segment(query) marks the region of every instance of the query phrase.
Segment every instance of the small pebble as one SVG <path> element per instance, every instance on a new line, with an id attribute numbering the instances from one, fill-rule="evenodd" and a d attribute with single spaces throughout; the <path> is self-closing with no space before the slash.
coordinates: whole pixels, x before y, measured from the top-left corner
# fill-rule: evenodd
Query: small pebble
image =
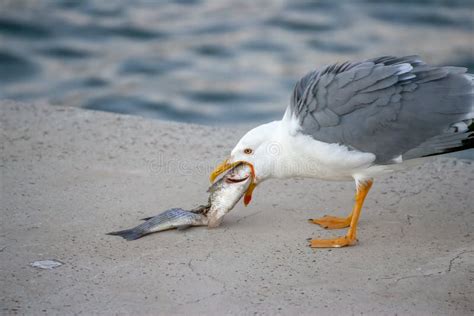
<path id="1" fill-rule="evenodd" d="M 64 264 L 63 263 L 55 260 L 39 260 L 41 261 L 37 261 L 30 263 L 31 266 L 37 268 L 51 270 L 60 266 Z"/>

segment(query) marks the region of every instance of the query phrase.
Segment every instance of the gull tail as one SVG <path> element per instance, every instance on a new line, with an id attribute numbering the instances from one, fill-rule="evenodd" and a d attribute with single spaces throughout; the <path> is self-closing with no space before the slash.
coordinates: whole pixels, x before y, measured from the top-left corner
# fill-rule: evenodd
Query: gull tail
<path id="1" fill-rule="evenodd" d="M 474 148 L 474 120 L 470 119 L 454 124 L 449 132 L 432 138 L 419 146 L 403 154 L 403 159 L 406 160 L 421 157 L 427 157 L 450 153 Z"/>
<path id="2" fill-rule="evenodd" d="M 434 149 L 433 152 L 423 156 L 425 157 L 455 152 L 469 149 L 474 148 L 474 120 L 471 119 L 456 123 L 451 127 L 452 129 L 451 133 L 444 135 L 438 137 L 434 139 L 429 143 L 430 147 Z"/>
<path id="3" fill-rule="evenodd" d="M 426 157 L 450 153 L 474 148 L 474 74 L 465 73 L 464 76 L 467 80 L 467 84 L 460 88 L 457 95 L 462 97 L 464 101 L 461 103 L 455 104 L 453 108 L 461 113 L 460 121 L 453 124 L 442 134 L 431 138 L 403 155 L 403 160 L 405 160 L 422 157 Z"/>
<path id="4" fill-rule="evenodd" d="M 131 229 L 129 229 L 118 231 L 107 233 L 107 235 L 119 236 L 127 240 L 128 241 L 130 241 L 138 239 L 146 235 L 139 231 L 133 228 Z"/>

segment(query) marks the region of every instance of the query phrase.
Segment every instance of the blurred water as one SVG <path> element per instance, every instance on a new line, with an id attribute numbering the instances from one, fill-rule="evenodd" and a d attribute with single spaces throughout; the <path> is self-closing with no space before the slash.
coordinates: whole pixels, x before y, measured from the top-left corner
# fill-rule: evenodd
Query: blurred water
<path id="1" fill-rule="evenodd" d="M 297 79 L 316 66 L 331 62 L 389 54 L 420 54 L 430 63 L 468 66 L 474 73 L 474 1 L 283 1 L 258 0 L 250 1 L 207 0 L 156 1 L 146 0 L 101 1 L 83 0 L 56 1 L 48 0 L 0 0 L 0 98 L 30 101 L 44 101 L 92 109 L 187 122 L 210 124 L 260 123 L 281 117 L 286 106 L 293 86 Z"/>

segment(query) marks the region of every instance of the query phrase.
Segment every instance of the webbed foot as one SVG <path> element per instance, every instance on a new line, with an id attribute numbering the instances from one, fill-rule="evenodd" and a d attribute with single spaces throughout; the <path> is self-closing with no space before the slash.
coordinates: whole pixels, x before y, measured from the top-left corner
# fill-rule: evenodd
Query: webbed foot
<path id="1" fill-rule="evenodd" d="M 313 248 L 339 248 L 341 247 L 354 245 L 357 243 L 357 239 L 353 238 L 350 238 L 346 236 L 341 236 L 343 237 L 339 237 L 332 239 L 311 239 L 310 242 L 310 247 Z"/>
<path id="2" fill-rule="evenodd" d="M 350 216 L 346 218 L 337 217 L 325 215 L 324 217 L 313 219 L 311 219 L 307 220 L 311 223 L 316 224 L 324 228 L 325 229 L 340 229 L 345 228 L 350 226 L 352 216 Z"/>

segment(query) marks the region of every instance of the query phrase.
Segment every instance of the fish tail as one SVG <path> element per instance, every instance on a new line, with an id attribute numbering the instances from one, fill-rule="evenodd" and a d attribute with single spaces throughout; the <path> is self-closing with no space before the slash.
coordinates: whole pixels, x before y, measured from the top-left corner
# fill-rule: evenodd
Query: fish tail
<path id="1" fill-rule="evenodd" d="M 145 234 L 132 228 L 133 229 L 130 229 L 118 231 L 107 233 L 107 235 L 110 235 L 119 236 L 127 240 L 128 241 L 130 241 L 138 239 L 144 236 Z"/>

